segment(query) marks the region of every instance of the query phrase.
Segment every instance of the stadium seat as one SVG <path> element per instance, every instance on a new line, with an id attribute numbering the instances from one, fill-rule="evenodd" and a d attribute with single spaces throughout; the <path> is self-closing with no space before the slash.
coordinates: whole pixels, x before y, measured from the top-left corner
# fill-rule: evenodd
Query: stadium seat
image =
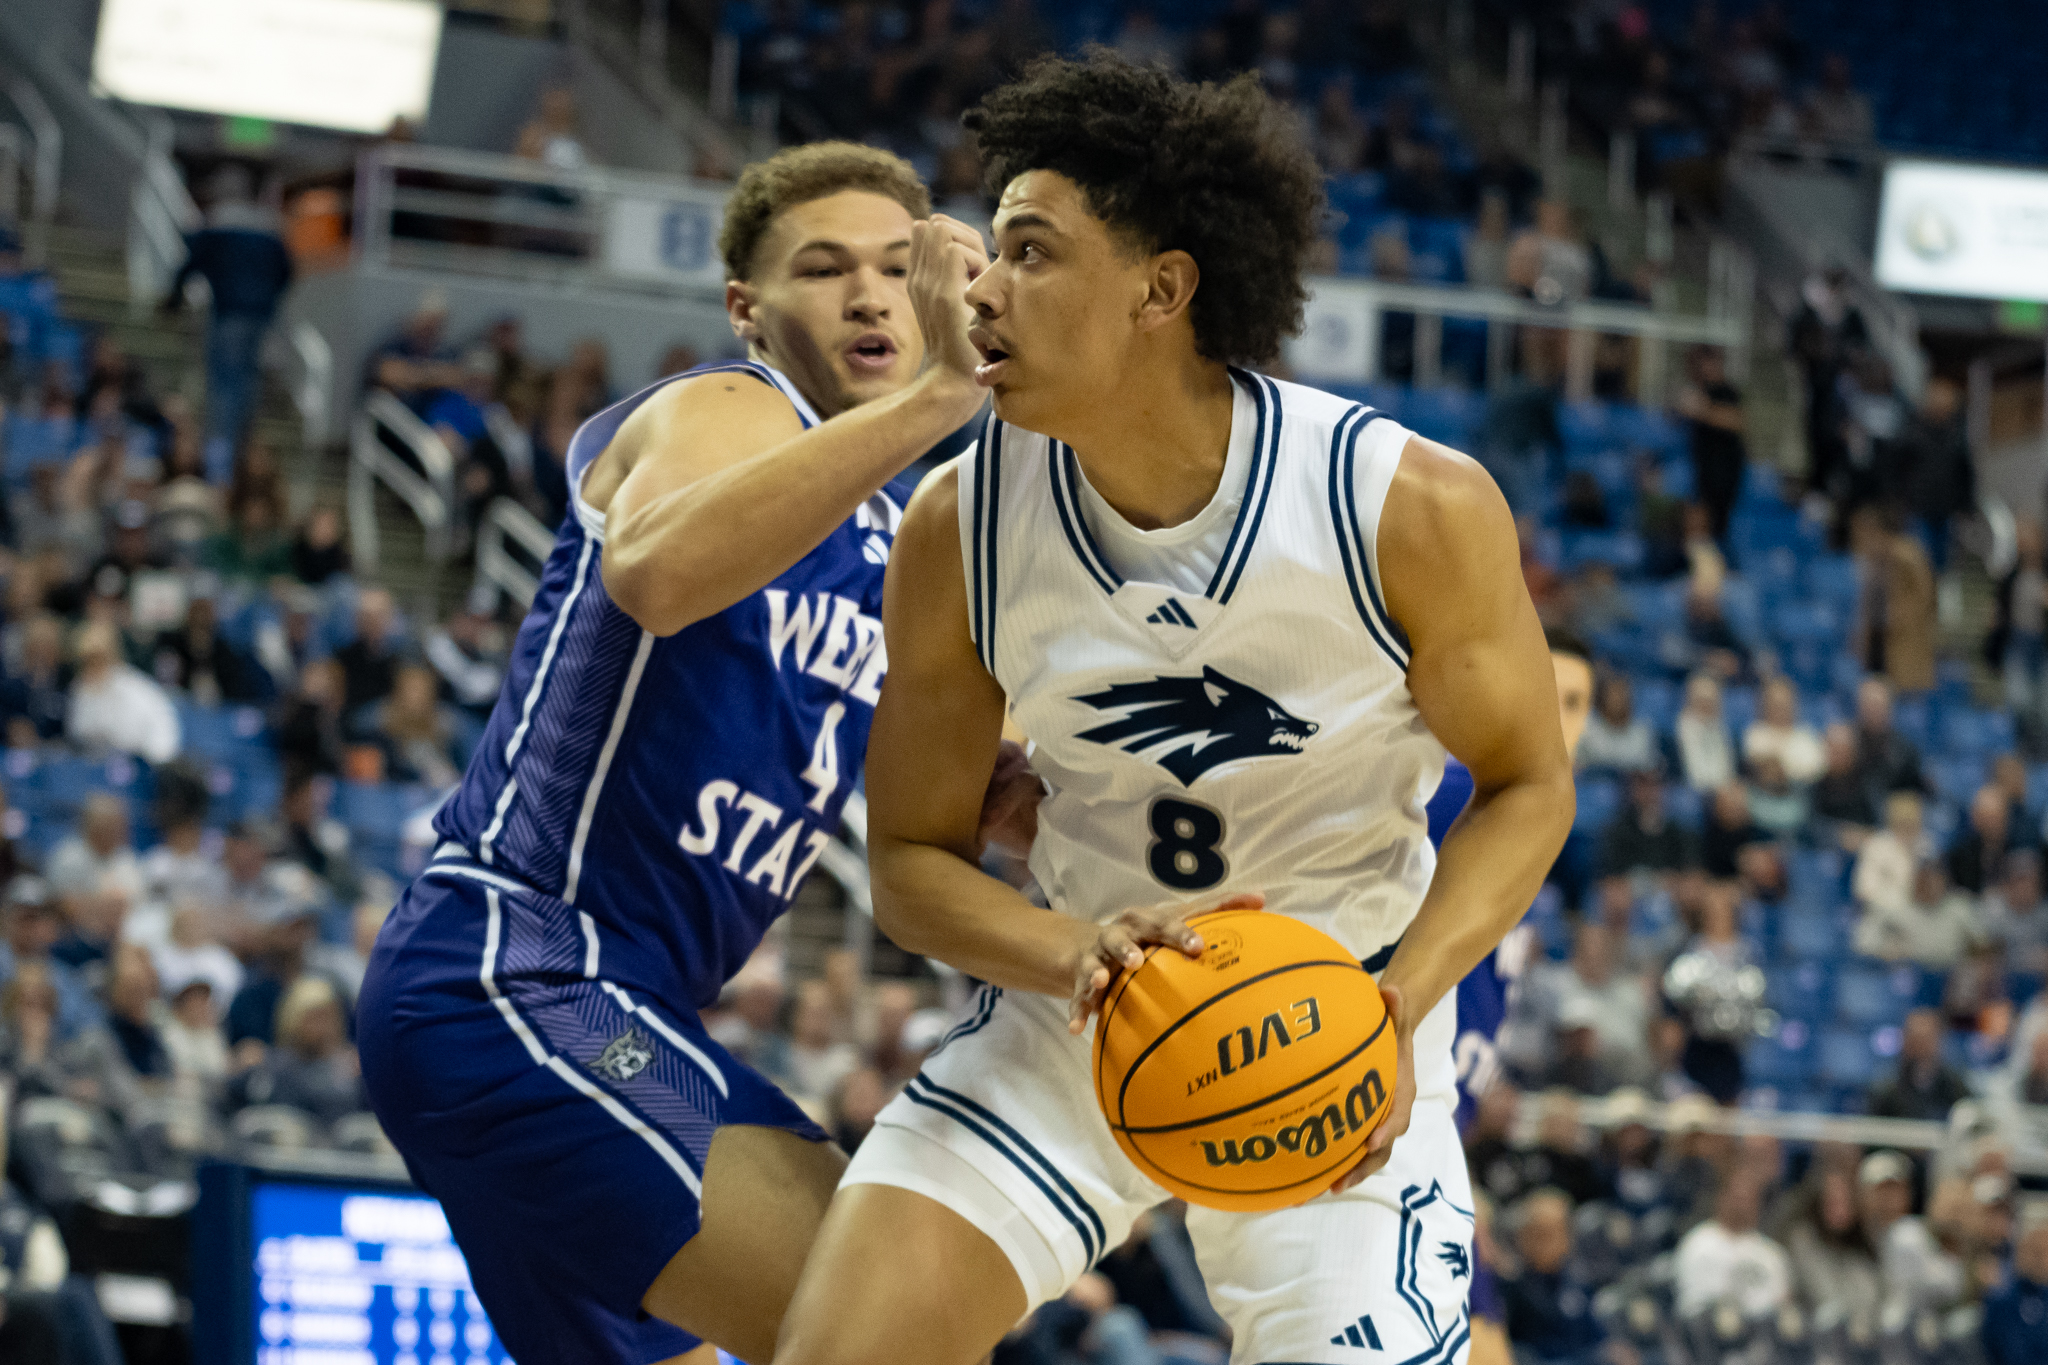
<path id="1" fill-rule="evenodd" d="M 1765 1003 L 1788 1020 L 1797 1020 L 1811 1027 L 1822 1022 L 1829 1016 L 1833 991 L 1833 962 L 1823 959 L 1770 969 L 1767 973 Z"/>
<path id="2" fill-rule="evenodd" d="M 1812 1074 L 1813 1059 L 1805 1028 L 1797 1023 L 1786 1025 L 1778 1036 L 1753 1040 L 1748 1046 L 1745 1056 L 1745 1081 L 1750 1084 L 1778 1087 L 1803 1087 Z"/>
<path id="3" fill-rule="evenodd" d="M 1870 1027 L 1899 1024 L 1916 1002 L 1919 989 L 1919 973 L 1915 967 L 1859 962 L 1843 969 L 1837 978 L 1834 999 L 1834 1015 L 1843 1024 Z"/>
<path id="4" fill-rule="evenodd" d="M 1818 1042 L 1817 1071 L 1819 1076 L 1838 1089 L 1863 1090 L 1876 1080 L 1883 1064 L 1872 1047 L 1869 1033 L 1857 1029 L 1837 1028 L 1824 1031 Z"/>
<path id="5" fill-rule="evenodd" d="M 1614 778 L 1584 773 L 1577 782 L 1577 807 L 1573 825 L 1574 832 L 1595 836 L 1608 827 L 1620 812 L 1624 799 L 1620 783 Z"/>
<path id="6" fill-rule="evenodd" d="M 1559 434 L 1567 453 L 1589 453 L 1616 449 L 1621 443 L 1616 428 L 1613 409 L 1608 404 L 1595 400 L 1559 404 L 1556 411 Z"/>
<path id="7" fill-rule="evenodd" d="M 1787 914 L 1780 918 L 1778 940 L 1780 956 L 1790 962 L 1816 961 L 1821 962 L 1836 960 L 1848 951 L 1850 936 L 1832 914 Z"/>

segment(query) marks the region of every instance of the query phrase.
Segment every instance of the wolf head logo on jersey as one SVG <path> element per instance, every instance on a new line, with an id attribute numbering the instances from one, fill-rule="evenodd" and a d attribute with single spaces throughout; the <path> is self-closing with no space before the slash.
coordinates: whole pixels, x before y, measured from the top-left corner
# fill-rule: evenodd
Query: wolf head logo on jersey
<path id="1" fill-rule="evenodd" d="M 612 1040 L 598 1056 L 587 1064 L 591 1072 L 617 1083 L 624 1083 L 633 1079 L 653 1061 L 654 1054 L 650 1040 L 636 1028 L 629 1028 L 625 1033 Z"/>
<path id="2" fill-rule="evenodd" d="M 1239 759 L 1299 754 L 1320 725 L 1293 715 L 1263 693 L 1205 666 L 1201 677 L 1160 676 L 1146 682 L 1115 684 L 1105 690 L 1074 698 L 1101 711 L 1124 711 L 1120 718 L 1081 733 L 1078 737 L 1152 758 L 1187 786 L 1216 766 Z"/>

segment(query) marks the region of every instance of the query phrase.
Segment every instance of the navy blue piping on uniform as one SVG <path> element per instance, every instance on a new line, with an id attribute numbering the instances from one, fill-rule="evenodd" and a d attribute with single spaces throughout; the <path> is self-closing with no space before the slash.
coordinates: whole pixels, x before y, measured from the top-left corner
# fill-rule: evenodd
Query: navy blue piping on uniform
<path id="1" fill-rule="evenodd" d="M 1223 600 L 1220 595 L 1241 537 L 1245 532 L 1247 519 L 1259 482 L 1266 442 L 1267 406 L 1265 391 L 1254 374 L 1231 367 L 1229 372 L 1234 381 L 1243 383 L 1250 391 L 1254 401 L 1256 414 L 1251 468 L 1248 474 L 1246 491 L 1217 567 L 1204 595 L 1214 600 Z"/>
<path id="2" fill-rule="evenodd" d="M 991 415 L 989 438 L 980 458 L 987 464 L 985 611 L 982 642 L 985 656 L 985 666 L 993 677 L 996 666 L 995 634 L 998 598 L 997 555 L 999 542 L 1000 484 L 1004 425 Z"/>
<path id="3" fill-rule="evenodd" d="M 1015 1164 L 1044 1194 L 1081 1237 L 1088 1265 L 1092 1266 L 1105 1251 L 1106 1233 L 1097 1214 L 1050 1161 L 1011 1125 L 972 1099 L 939 1085 L 921 1072 L 908 1083 L 904 1092 L 911 1100 L 955 1119 Z M 1065 1200 L 1047 1182 L 1047 1177 L 1064 1193 Z M 1075 1211 L 1076 1207 L 1086 1218 L 1085 1224 Z"/>
<path id="4" fill-rule="evenodd" d="M 1071 448 L 1053 441 L 1049 448 L 1047 464 L 1055 505 L 1063 528 L 1076 556 L 1105 593 L 1113 595 L 1123 581 L 1095 547 L 1069 482 L 1074 469 L 1074 457 Z"/>
<path id="5" fill-rule="evenodd" d="M 945 1033 L 932 1051 L 933 1056 L 956 1039 L 978 1032 L 991 1021 L 995 1007 L 1003 993 L 1002 988 L 984 986 L 979 994 L 975 1009 L 971 1016 L 960 1021 Z"/>
<path id="6" fill-rule="evenodd" d="M 1253 466 L 1248 475 L 1246 490 L 1232 534 L 1207 595 L 1221 604 L 1228 603 L 1251 555 L 1276 475 L 1282 436 L 1283 414 L 1278 387 L 1262 375 L 1248 375 L 1258 407 L 1259 425 L 1255 433 Z M 1270 432 L 1266 424 L 1268 395 L 1271 401 Z M 1242 547 L 1236 547 L 1239 531 L 1244 533 Z M 1233 546 L 1239 550 L 1232 568 Z"/>
<path id="7" fill-rule="evenodd" d="M 971 532 L 969 542 L 971 583 L 971 628 L 977 651 L 986 666 L 988 660 L 987 637 L 983 615 L 986 592 L 985 475 L 990 456 L 995 420 L 992 415 L 985 421 L 982 439 L 973 461 Z"/>
<path id="8" fill-rule="evenodd" d="M 1354 487 L 1355 449 L 1360 433 L 1372 422 L 1386 415 L 1363 407 L 1353 407 L 1340 419 L 1333 433 L 1330 455 L 1329 503 L 1341 559 L 1354 604 L 1372 639 L 1396 666 L 1405 672 L 1408 665 L 1405 656 L 1394 646 L 1372 609 L 1379 599 L 1371 584 L 1370 560 L 1366 555 L 1363 537 L 1358 528 Z"/>
<path id="9" fill-rule="evenodd" d="M 1361 577 L 1367 597 L 1378 619 L 1380 628 L 1395 648 L 1398 657 L 1405 668 L 1408 657 L 1408 649 L 1405 634 L 1393 619 L 1380 596 L 1372 566 L 1373 560 L 1365 535 L 1357 501 L 1355 457 L 1357 438 L 1367 424 L 1362 424 L 1346 446 L 1344 490 L 1350 511 L 1350 522 L 1357 541 Z"/>

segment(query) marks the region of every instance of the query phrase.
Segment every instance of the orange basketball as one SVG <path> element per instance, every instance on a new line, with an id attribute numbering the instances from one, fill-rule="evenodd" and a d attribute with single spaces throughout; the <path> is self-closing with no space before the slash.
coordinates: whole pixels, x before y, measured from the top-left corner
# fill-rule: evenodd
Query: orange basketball
<path id="1" fill-rule="evenodd" d="M 1296 1205 L 1324 1191 L 1360 1158 L 1367 1137 L 1386 1112 L 1394 1089 L 1397 1049 L 1385 1006 L 1372 978 L 1337 941 L 1298 920 L 1257 910 L 1225 910 L 1189 920 L 1205 942 L 1197 959 L 1172 950 L 1151 949 L 1142 965 L 1114 981 L 1098 1018 L 1093 1067 L 1098 1101 L 1122 1150 L 1157 1183 L 1191 1203 L 1229 1211 L 1263 1211 Z"/>

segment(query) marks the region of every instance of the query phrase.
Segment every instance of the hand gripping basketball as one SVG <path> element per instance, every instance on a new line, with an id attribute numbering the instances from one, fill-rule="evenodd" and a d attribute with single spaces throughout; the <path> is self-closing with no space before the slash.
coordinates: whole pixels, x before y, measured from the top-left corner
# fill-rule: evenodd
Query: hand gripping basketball
<path id="1" fill-rule="evenodd" d="M 1202 936 L 1187 926 L 1187 918 L 1222 909 L 1262 909 L 1265 897 L 1258 893 L 1222 893 L 1187 902 L 1177 902 L 1127 909 L 1095 928 L 1092 936 L 1085 936 L 1074 966 L 1074 990 L 1070 1004 L 1069 1033 L 1081 1034 L 1118 973 L 1140 967 L 1145 960 L 1145 946 L 1170 946 L 1191 957 L 1199 956 L 1204 947 Z"/>

